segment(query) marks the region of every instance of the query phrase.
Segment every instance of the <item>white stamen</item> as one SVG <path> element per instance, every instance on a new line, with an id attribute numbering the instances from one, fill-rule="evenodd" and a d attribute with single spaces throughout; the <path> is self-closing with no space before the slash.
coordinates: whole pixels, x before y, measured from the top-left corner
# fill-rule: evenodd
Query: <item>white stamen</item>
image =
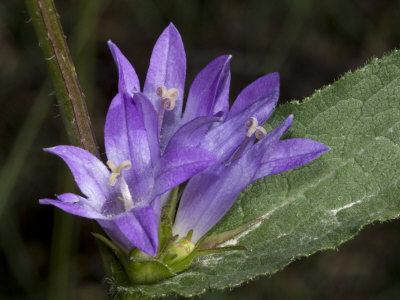
<path id="1" fill-rule="evenodd" d="M 122 200 L 125 210 L 128 210 L 127 211 L 133 208 L 134 206 L 132 197 L 130 193 L 129 188 L 126 182 L 123 177 L 120 177 L 118 181 L 119 182 L 119 186 L 122 197 Z"/>
<path id="2" fill-rule="evenodd" d="M 266 136 L 267 134 L 267 132 L 263 127 L 259 126 L 256 129 L 255 133 L 255 137 L 259 140 Z"/>
<path id="3" fill-rule="evenodd" d="M 127 170 L 131 168 L 131 162 L 127 160 L 128 161 L 123 161 L 117 168 L 115 165 L 112 161 L 108 160 L 107 163 L 108 166 L 112 172 L 110 176 L 109 183 L 111 186 L 115 186 L 117 182 L 122 196 L 123 197 L 119 196 L 118 199 L 123 203 L 125 210 L 129 210 L 133 208 L 134 206 L 132 197 L 130 193 L 129 188 L 125 180 L 121 174 L 123 170 Z"/>

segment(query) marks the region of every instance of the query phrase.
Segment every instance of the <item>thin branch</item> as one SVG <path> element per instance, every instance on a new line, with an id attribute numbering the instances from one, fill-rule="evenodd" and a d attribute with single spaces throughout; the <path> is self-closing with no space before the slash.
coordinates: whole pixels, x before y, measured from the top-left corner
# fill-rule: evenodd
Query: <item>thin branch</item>
<path id="1" fill-rule="evenodd" d="M 65 38 L 53 0 L 26 0 L 26 5 L 30 14 L 49 72 L 56 94 L 57 99 L 66 130 L 72 143 L 85 149 L 97 156 L 99 156 L 98 148 L 95 141 L 83 93 L 80 87 L 75 69 Z"/>

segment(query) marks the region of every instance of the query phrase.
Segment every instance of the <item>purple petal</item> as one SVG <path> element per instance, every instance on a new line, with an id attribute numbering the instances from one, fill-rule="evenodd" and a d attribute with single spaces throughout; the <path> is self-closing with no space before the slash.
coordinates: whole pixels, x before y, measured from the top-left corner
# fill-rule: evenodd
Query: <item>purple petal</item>
<path id="1" fill-rule="evenodd" d="M 188 179 L 199 172 L 205 169 L 217 160 L 216 159 L 215 155 L 209 152 L 199 148 L 174 148 L 165 153 L 155 167 L 154 173 L 155 179 L 155 190 L 153 191 L 153 195 L 160 195 L 164 193 Z"/>
<path id="2" fill-rule="evenodd" d="M 89 200 L 93 208 L 100 212 L 103 206 L 107 203 L 108 199 L 112 199 L 114 192 L 113 188 L 109 184 L 110 173 L 103 163 L 90 153 L 80 148 L 72 146 L 56 146 L 56 147 L 44 149 L 45 151 L 59 156 L 66 162 L 72 173 L 77 184 L 82 192 Z M 111 203 L 111 210 L 113 205 L 112 203 Z"/>
<path id="3" fill-rule="evenodd" d="M 161 219 L 161 197 L 157 196 L 152 200 L 150 204 L 153 210 L 155 217 L 155 218 L 157 221 L 157 228 L 159 227 Z"/>
<path id="4" fill-rule="evenodd" d="M 213 115 L 219 113 L 223 115 L 227 114 L 229 110 L 229 92 L 231 79 L 231 75 L 229 69 L 228 71 L 227 77 L 225 80 L 222 84 L 222 86 L 218 89 L 215 103 L 213 111 Z M 229 68 L 229 63 L 228 61 L 228 67 L 226 68 Z"/>
<path id="5" fill-rule="evenodd" d="M 297 139 L 291 139 L 280 141 L 271 146 L 264 155 L 261 162 L 262 163 L 254 179 L 254 181 L 263 177 L 279 173 L 298 167 L 313 160 L 325 152 L 331 150 L 326 145 L 312 140 L 295 138 Z"/>
<path id="6" fill-rule="evenodd" d="M 150 255 L 155 256 L 158 248 L 158 222 L 155 214 L 151 206 L 144 206 L 140 207 L 136 207 L 112 219 L 106 220 L 98 220 L 99 223 L 108 235 L 121 246 L 129 250 L 136 247 Z"/>
<path id="7" fill-rule="evenodd" d="M 207 116 L 205 117 L 199 117 L 185 124 L 173 135 L 168 144 L 165 151 L 175 148 L 192 147 L 197 147 L 200 143 L 204 137 L 204 136 L 211 125 L 216 122 L 221 122 L 223 118 L 216 116 Z"/>
<path id="8" fill-rule="evenodd" d="M 246 87 L 238 96 L 232 106 L 229 112 L 228 118 L 231 118 L 247 108 L 248 107 L 261 99 L 270 99 L 270 101 L 277 102 L 279 97 L 279 73 L 271 73 L 258 79 Z"/>
<path id="9" fill-rule="evenodd" d="M 57 196 L 58 200 L 48 199 L 39 199 L 40 204 L 50 204 L 55 206 L 71 214 L 91 219 L 98 219 L 104 217 L 99 213 L 97 212 L 96 207 L 92 207 L 90 201 L 82 197 L 75 194 L 70 193 L 67 193 Z"/>
<path id="10" fill-rule="evenodd" d="M 141 93 L 135 93 L 132 98 L 137 108 L 141 118 L 143 120 L 143 124 L 147 132 L 148 142 L 150 149 L 153 166 L 157 162 L 160 156 L 159 136 L 158 131 L 158 118 L 157 114 L 149 100 Z"/>
<path id="11" fill-rule="evenodd" d="M 160 204 L 162 207 L 165 206 L 170 198 L 172 190 L 170 190 L 165 193 L 161 195 L 160 196 L 160 200 L 161 200 Z"/>
<path id="12" fill-rule="evenodd" d="M 131 188 L 131 193 L 134 199 L 138 201 L 142 201 L 148 197 L 152 187 L 152 179 L 151 175 L 152 167 L 152 151 L 154 144 L 150 146 L 149 139 L 145 125 L 141 115 L 133 100 L 126 94 L 117 94 L 113 100 L 108 111 L 105 126 L 105 146 L 107 157 L 117 166 L 127 160 L 131 162 L 131 169 L 123 171 L 123 175 Z"/>
<path id="13" fill-rule="evenodd" d="M 134 91 L 140 91 L 140 85 L 138 77 L 133 67 L 119 49 L 112 41 L 108 41 L 108 45 L 111 51 L 118 69 L 119 75 L 119 80 L 118 89 L 119 93 L 126 93 L 130 94 Z"/>
<path id="14" fill-rule="evenodd" d="M 228 93 L 230 81 L 230 73 L 229 68 L 231 56 L 222 56 L 215 59 L 204 68 L 195 78 L 190 88 L 183 118 L 184 123 L 188 122 L 193 119 L 200 116 L 208 116 L 220 111 L 227 110 L 229 105 Z"/>
<path id="15" fill-rule="evenodd" d="M 256 117 L 261 125 L 270 116 L 273 111 L 275 105 L 275 101 L 261 100 L 256 102 L 246 109 L 232 118 L 215 127 L 208 132 L 201 143 L 200 147 L 216 154 L 219 159 L 228 159 L 244 140 L 245 139 L 247 130 L 245 126 L 247 120 L 251 117 Z"/>
<path id="16" fill-rule="evenodd" d="M 171 111 L 166 111 L 163 120 L 163 125 L 161 133 L 165 140 L 169 140 L 169 138 L 176 130 L 181 117 L 184 92 L 184 88 L 186 72 L 186 57 L 184 48 L 180 34 L 173 24 L 171 23 L 163 32 L 155 44 L 152 54 L 143 92 L 150 100 L 157 112 L 160 107 L 160 99 L 156 93 L 157 87 L 164 86 L 168 89 L 175 88 L 180 92 L 176 101 L 175 108 Z"/>
<path id="17" fill-rule="evenodd" d="M 184 237 L 190 230 L 194 230 L 192 239 L 195 243 L 223 217 L 233 204 L 240 192 L 244 189 L 251 183 L 259 163 L 259 159 L 251 155 L 245 155 L 245 156 L 229 165 L 228 167 L 221 163 L 216 164 L 199 174 L 190 179 L 185 189 L 180 202 L 173 230 L 173 234 L 178 234 Z"/>
<path id="18" fill-rule="evenodd" d="M 184 93 L 184 87 L 186 71 L 186 57 L 181 37 L 175 26 L 171 23 L 163 32 L 154 46 L 143 92 L 150 100 L 153 104 L 156 110 L 158 110 L 160 103 L 160 99 L 156 93 L 157 88 L 164 85 L 167 89 L 176 88 L 179 92 L 179 96 L 174 110 L 178 111 L 179 115 L 181 113 L 182 101 Z"/>
<path id="19" fill-rule="evenodd" d="M 191 178 L 184 191 L 178 211 L 173 232 L 180 235 L 186 235 L 189 230 L 194 229 L 193 238 L 195 242 L 200 238 L 221 219 L 233 204 L 240 192 L 248 186 L 253 181 L 264 154 L 265 149 L 277 142 L 284 132 L 286 132 L 293 122 L 293 116 L 291 115 L 263 139 L 254 145 L 238 159 L 226 166 L 221 162 L 213 166 L 199 174 Z"/>
<path id="20" fill-rule="evenodd" d="M 251 151 L 255 154 L 252 155 L 257 155 L 263 157 L 264 157 L 265 152 L 271 147 L 271 145 L 279 141 L 282 136 L 291 126 L 294 118 L 293 115 L 289 115 L 280 125 L 270 132 L 260 141 L 256 143 L 253 147 Z"/>

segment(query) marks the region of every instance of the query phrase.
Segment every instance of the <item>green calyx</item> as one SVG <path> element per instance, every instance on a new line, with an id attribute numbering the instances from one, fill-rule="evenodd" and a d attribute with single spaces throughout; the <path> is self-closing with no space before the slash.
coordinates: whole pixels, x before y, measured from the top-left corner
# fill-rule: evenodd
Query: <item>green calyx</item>
<path id="1" fill-rule="evenodd" d="M 178 235 L 172 236 L 172 226 L 175 215 L 178 195 L 177 189 L 173 189 L 169 202 L 163 207 L 159 232 L 159 249 L 155 258 L 137 249 L 128 252 L 104 236 L 99 234 L 93 234 L 96 238 L 106 245 L 109 252 L 110 259 L 107 261 L 112 265 L 107 267 L 111 272 L 112 279 L 120 286 L 124 286 L 146 284 L 152 284 L 174 276 L 187 269 L 195 258 L 202 256 L 220 252 L 240 250 L 246 250 L 246 248 L 241 246 L 227 247 L 215 247 L 218 245 L 242 232 L 255 223 L 261 222 L 264 219 L 257 219 L 245 225 L 231 231 L 209 237 L 203 238 L 195 244 L 191 241 L 192 231 L 188 232 L 187 236 L 179 238 Z"/>

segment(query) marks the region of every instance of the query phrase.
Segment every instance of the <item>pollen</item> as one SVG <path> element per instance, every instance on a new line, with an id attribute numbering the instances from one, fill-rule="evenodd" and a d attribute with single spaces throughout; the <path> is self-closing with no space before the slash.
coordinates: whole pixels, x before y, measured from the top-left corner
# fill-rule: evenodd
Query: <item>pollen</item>
<path id="1" fill-rule="evenodd" d="M 127 160 L 122 162 L 117 168 L 114 163 L 112 161 L 108 160 L 107 163 L 108 166 L 112 172 L 109 180 L 109 184 L 112 186 L 114 186 L 116 182 L 116 180 L 120 177 L 123 170 L 127 170 L 131 168 L 131 162 Z"/>

